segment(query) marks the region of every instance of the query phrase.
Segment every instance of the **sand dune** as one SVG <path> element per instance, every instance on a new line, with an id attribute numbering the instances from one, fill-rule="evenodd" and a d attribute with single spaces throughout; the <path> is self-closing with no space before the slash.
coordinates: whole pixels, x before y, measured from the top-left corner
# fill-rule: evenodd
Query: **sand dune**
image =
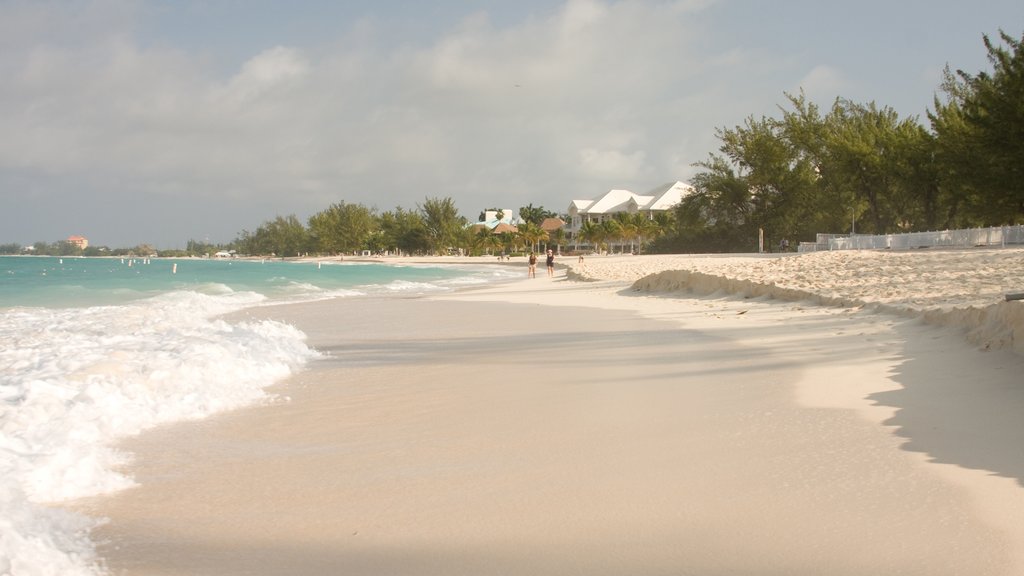
<path id="1" fill-rule="evenodd" d="M 868 305 L 890 312 L 924 317 L 928 322 L 966 329 L 971 341 L 988 348 L 1010 347 L 1018 353 L 1024 353 L 1024 302 L 1006 302 L 1005 294 L 1024 293 L 1024 248 L 1004 249 L 936 250 L 900 252 L 859 251 L 836 251 L 784 256 L 692 256 L 588 257 L 583 264 L 567 258 L 571 278 L 636 281 L 635 289 L 658 292 L 684 291 L 704 295 L 718 292 L 756 297 L 764 296 L 787 301 L 811 301 L 825 305 L 855 306 Z"/>

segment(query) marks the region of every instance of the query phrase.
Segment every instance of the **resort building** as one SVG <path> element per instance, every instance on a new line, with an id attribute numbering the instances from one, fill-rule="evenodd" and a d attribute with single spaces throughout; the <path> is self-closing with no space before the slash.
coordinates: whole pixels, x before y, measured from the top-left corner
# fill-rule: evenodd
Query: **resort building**
<path id="1" fill-rule="evenodd" d="M 72 235 L 67 238 L 67 242 L 83 250 L 87 248 L 89 244 L 88 239 L 82 236 Z"/>
<path id="2" fill-rule="evenodd" d="M 586 222 L 600 224 L 622 213 L 632 214 L 641 213 L 649 219 L 654 219 L 654 213 L 669 211 L 694 189 L 689 185 L 678 181 L 660 186 L 644 194 L 639 194 L 623 189 L 613 189 L 596 198 L 589 200 L 573 200 L 569 207 L 567 217 L 566 236 L 569 242 L 577 249 L 591 247 L 580 238 L 580 231 Z"/>
<path id="3" fill-rule="evenodd" d="M 521 222 L 517 212 L 510 209 L 501 209 L 499 210 L 486 210 L 481 213 L 480 221 L 469 224 L 474 227 L 483 226 L 496 233 L 500 233 L 516 229 Z"/>

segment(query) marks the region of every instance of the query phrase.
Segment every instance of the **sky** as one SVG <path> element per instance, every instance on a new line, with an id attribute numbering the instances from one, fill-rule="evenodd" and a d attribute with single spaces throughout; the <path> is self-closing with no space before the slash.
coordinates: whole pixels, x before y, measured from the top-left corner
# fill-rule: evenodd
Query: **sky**
<path id="1" fill-rule="evenodd" d="M 779 117 L 787 95 L 801 92 L 826 110 L 836 98 L 891 107 L 902 117 L 918 117 L 925 126 L 946 65 L 972 73 L 991 70 L 981 36 L 997 38 L 1000 29 L 1019 39 L 1024 31 L 1024 1 L 868 0 L 633 0 L 474 0 L 0 0 L 0 243 L 54 242 L 72 235 L 85 235 L 93 245 L 128 247 L 146 243 L 160 249 L 184 248 L 189 239 L 223 244 L 277 216 L 295 215 L 302 221 L 338 202 L 356 203 L 380 210 L 414 209 L 428 198 L 452 198 L 462 214 L 473 221 L 484 208 L 533 206 L 564 213 L 573 199 L 590 199 L 616 187 L 643 193 L 666 183 L 689 180 L 719 144 L 715 130 L 740 125 L 749 117 Z"/>

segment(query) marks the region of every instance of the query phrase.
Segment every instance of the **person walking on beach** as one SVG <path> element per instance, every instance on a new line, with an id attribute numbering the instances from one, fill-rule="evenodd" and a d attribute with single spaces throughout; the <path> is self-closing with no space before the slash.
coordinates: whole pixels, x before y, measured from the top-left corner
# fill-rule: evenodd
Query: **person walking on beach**
<path id="1" fill-rule="evenodd" d="M 537 260 L 537 257 L 535 253 L 531 252 L 529 256 L 528 263 L 528 278 L 535 278 L 535 272 Z"/>
<path id="2" fill-rule="evenodd" d="M 554 261 L 555 257 L 553 251 L 549 249 L 547 252 L 546 261 L 547 273 L 549 277 L 553 277 L 554 273 Z"/>

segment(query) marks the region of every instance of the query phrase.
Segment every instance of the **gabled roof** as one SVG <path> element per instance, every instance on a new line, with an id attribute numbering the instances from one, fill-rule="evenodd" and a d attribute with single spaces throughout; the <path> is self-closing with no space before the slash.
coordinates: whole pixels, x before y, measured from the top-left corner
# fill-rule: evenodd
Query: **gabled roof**
<path id="1" fill-rule="evenodd" d="M 634 197 L 633 193 L 627 190 L 619 189 L 614 189 L 609 191 L 602 196 L 594 200 L 592 205 L 585 211 L 590 214 L 598 214 L 620 212 L 625 210 L 628 203 Z"/>
<path id="2" fill-rule="evenodd" d="M 556 230 L 564 226 L 565 222 L 559 218 L 546 218 L 540 225 L 541 229 L 547 232 L 551 232 Z"/>
<path id="3" fill-rule="evenodd" d="M 646 210 L 667 210 L 681 201 L 683 197 L 693 192 L 693 187 L 677 180 L 675 183 L 666 184 L 658 187 L 648 192 L 651 200 L 642 208 Z"/>
<path id="4" fill-rule="evenodd" d="M 694 189 L 689 185 L 678 181 L 673 183 L 662 185 L 643 195 L 636 194 L 628 190 L 620 189 L 614 189 L 593 200 L 573 200 L 570 206 L 570 213 L 575 212 L 581 214 L 610 214 L 624 212 L 651 211 L 663 211 L 668 210 L 680 202 L 683 197 L 691 193 Z"/>
<path id="5" fill-rule="evenodd" d="M 629 204 L 633 211 L 637 211 L 646 209 L 647 205 L 654 200 L 654 196 L 643 196 L 634 194 Z"/>

